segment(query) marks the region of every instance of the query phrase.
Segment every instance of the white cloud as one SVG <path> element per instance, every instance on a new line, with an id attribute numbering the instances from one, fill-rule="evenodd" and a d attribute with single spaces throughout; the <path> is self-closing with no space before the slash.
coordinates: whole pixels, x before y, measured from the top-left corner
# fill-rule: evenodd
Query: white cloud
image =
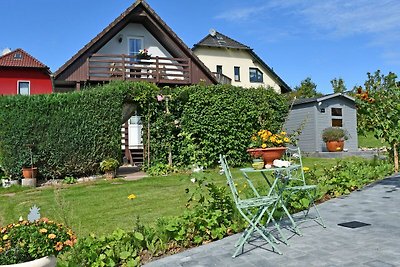
<path id="1" fill-rule="evenodd" d="M 215 17 L 217 18 L 232 21 L 238 24 L 251 19 L 256 21 L 259 25 L 270 25 L 271 17 L 264 14 L 272 14 L 276 18 L 280 18 L 279 22 L 272 26 L 277 33 L 279 31 L 286 34 L 274 35 L 275 39 L 284 38 L 282 39 L 298 36 L 309 36 L 320 39 L 341 39 L 349 37 L 356 37 L 363 38 L 368 42 L 364 44 L 383 48 L 385 54 L 383 58 L 389 58 L 391 53 L 387 52 L 394 50 L 398 51 L 397 45 L 400 41 L 400 1 L 396 0 L 383 0 L 379 1 L 367 0 L 311 0 L 307 1 L 301 0 L 270 0 L 270 1 L 258 3 L 256 8 L 247 8 L 249 7 L 231 9 Z M 263 29 L 266 33 L 272 31 L 271 27 Z"/>
<path id="2" fill-rule="evenodd" d="M 259 14 L 262 10 L 262 6 L 261 9 L 258 7 L 248 7 L 246 8 L 235 8 L 224 12 L 216 16 L 215 18 L 220 19 L 222 19 L 230 21 L 241 21 L 246 20 L 250 18 L 254 15 Z"/>

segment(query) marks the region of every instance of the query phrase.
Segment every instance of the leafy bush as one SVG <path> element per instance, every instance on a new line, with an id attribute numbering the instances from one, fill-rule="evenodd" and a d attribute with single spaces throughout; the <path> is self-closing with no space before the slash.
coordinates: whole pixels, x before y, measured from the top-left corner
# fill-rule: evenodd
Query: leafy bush
<path id="1" fill-rule="evenodd" d="M 219 153 L 227 154 L 236 166 L 248 161 L 249 157 L 246 151 L 252 133 L 261 128 L 266 128 L 276 131 L 280 130 L 288 111 L 288 106 L 285 97 L 278 94 L 271 89 L 259 88 L 246 89 L 227 85 L 214 85 L 210 86 L 200 85 L 182 87 L 174 89 L 164 88 L 163 93 L 168 101 L 164 100 L 155 104 L 146 116 L 144 127 L 150 119 L 150 155 L 152 163 L 162 163 L 167 164 L 171 159 L 175 166 L 186 167 L 194 164 L 207 167 L 216 165 Z M 143 140 L 147 140 L 147 130 L 145 130 Z"/>
<path id="2" fill-rule="evenodd" d="M 70 175 L 77 176 L 93 174 L 98 172 L 101 160 L 108 157 L 119 158 L 121 154 L 121 120 L 124 103 L 137 103 L 139 108 L 147 104 L 148 99 L 153 98 L 157 90 L 155 85 L 144 83 L 115 82 L 84 91 L 61 94 L 22 96 L 0 96 L 0 122 L 2 126 L 0 130 L 0 164 L 6 173 L 15 177 L 21 176 L 21 169 L 23 165 L 30 165 L 30 152 L 26 145 L 34 143 L 33 162 L 38 168 L 40 175 L 46 178 L 56 178 Z"/>
<path id="3" fill-rule="evenodd" d="M 78 242 L 74 247 L 70 253 L 63 255 L 57 265 L 66 267 L 71 266 L 121 266 L 126 267 L 135 266 L 139 266 L 140 262 L 140 253 L 142 248 L 140 243 L 144 238 L 142 234 L 138 232 L 126 232 L 120 229 L 116 229 L 111 235 L 98 237 L 93 234 L 87 237 L 78 240 Z"/>
<path id="4" fill-rule="evenodd" d="M 327 127 L 329 128 L 325 128 L 322 133 L 322 138 L 324 142 L 333 141 L 343 141 L 348 139 L 348 133 L 345 129 L 338 127 Z"/>
<path id="5" fill-rule="evenodd" d="M 100 170 L 104 172 L 111 171 L 117 170 L 116 169 L 120 166 L 119 161 L 113 158 L 109 158 L 104 160 L 100 163 Z"/>
<path id="6" fill-rule="evenodd" d="M 55 255 L 55 256 L 67 250 L 75 244 L 76 238 L 72 231 L 60 224 L 58 224 L 45 218 L 43 218 L 34 222 L 25 221 L 21 221 L 15 224 L 11 224 L 2 228 L 0 226 L 0 262 L 3 264 L 12 264 L 25 262 L 47 256 Z"/>

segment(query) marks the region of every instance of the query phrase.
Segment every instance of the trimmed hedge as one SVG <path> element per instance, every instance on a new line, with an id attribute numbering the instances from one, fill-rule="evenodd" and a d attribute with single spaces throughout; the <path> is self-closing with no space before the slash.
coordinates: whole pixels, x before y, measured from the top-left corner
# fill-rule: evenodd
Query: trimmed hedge
<path id="1" fill-rule="evenodd" d="M 30 155 L 29 144 L 34 144 L 33 151 L 34 165 L 38 167 L 41 176 L 45 178 L 58 178 L 71 175 L 76 176 L 93 174 L 98 172 L 100 162 L 104 159 L 110 157 L 119 159 L 121 154 L 121 120 L 123 103 L 132 102 L 137 102 L 143 105 L 148 102 L 147 99 L 154 98 L 155 92 L 159 90 L 155 85 L 144 83 L 132 83 L 116 82 L 85 91 L 60 94 L 24 96 L 0 96 L 0 163 L 6 174 L 15 177 L 21 176 L 21 167 L 30 165 Z"/>
<path id="2" fill-rule="evenodd" d="M 288 113 L 288 105 L 284 96 L 277 93 L 271 89 L 259 88 L 246 89 L 228 85 L 214 85 L 208 86 L 198 85 L 173 89 L 163 88 L 164 95 L 169 95 L 168 102 L 164 99 L 150 112 L 150 133 L 151 163 L 167 163 L 171 151 L 173 166 L 187 166 L 193 164 L 197 164 L 208 167 L 217 164 L 218 156 L 221 153 L 228 155 L 234 167 L 249 161 L 249 157 L 246 151 L 252 134 L 260 129 L 268 129 L 272 131 L 279 131 Z"/>

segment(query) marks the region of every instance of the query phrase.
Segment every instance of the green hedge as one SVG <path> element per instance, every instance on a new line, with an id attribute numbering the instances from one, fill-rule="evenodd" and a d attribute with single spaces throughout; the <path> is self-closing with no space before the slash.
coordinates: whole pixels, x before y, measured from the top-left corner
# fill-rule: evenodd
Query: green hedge
<path id="1" fill-rule="evenodd" d="M 78 176 L 92 174 L 98 172 L 99 162 L 107 157 L 120 158 L 121 152 L 121 127 L 122 107 L 125 102 L 139 102 L 143 105 L 150 98 L 154 98 L 155 92 L 159 89 L 154 85 L 143 83 L 128 83 L 118 82 L 83 91 L 61 94 L 22 96 L 0 96 L 0 163 L 6 174 L 15 177 L 21 176 L 21 167 L 30 165 L 30 153 L 28 144 L 34 144 L 33 153 L 34 163 L 38 168 L 41 176 L 47 178 L 57 178 L 69 175 Z"/>
<path id="2" fill-rule="evenodd" d="M 233 166 L 240 165 L 249 160 L 245 149 L 248 147 L 251 134 L 260 129 L 280 130 L 288 112 L 288 106 L 284 96 L 276 93 L 272 89 L 258 88 L 244 89 L 244 88 L 225 85 L 215 85 L 209 86 L 196 85 L 174 89 L 166 88 L 163 91 L 164 95 L 168 95 L 168 113 L 166 100 L 161 101 L 151 112 L 150 121 L 150 146 L 152 163 L 168 163 L 169 154 L 171 150 L 173 165 L 178 166 L 185 166 L 193 164 L 198 164 L 206 167 L 216 165 L 219 153 L 227 154 L 233 162 Z"/>
<path id="3" fill-rule="evenodd" d="M 78 176 L 92 174 L 98 172 L 99 162 L 108 157 L 121 158 L 121 116 L 123 103 L 132 102 L 136 104 L 138 111 L 143 117 L 143 137 L 145 152 L 145 160 L 150 159 L 150 164 L 145 167 L 164 169 L 171 160 L 174 167 L 185 167 L 196 164 L 208 167 L 216 165 L 219 153 L 227 154 L 232 160 L 233 166 L 240 165 L 249 159 L 246 152 L 251 134 L 260 129 L 280 130 L 288 111 L 288 106 L 284 97 L 276 93 L 272 89 L 258 88 L 246 89 L 239 87 L 220 85 L 207 86 L 203 85 L 161 89 L 153 84 L 124 82 L 115 82 L 84 91 L 61 94 L 26 96 L 0 96 L 0 164 L 7 174 L 16 177 L 20 176 L 22 166 L 30 164 L 29 144 L 35 144 L 33 153 L 34 163 L 39 169 L 40 175 L 46 178 L 61 178 L 67 176 Z M 158 94 L 162 94 L 166 97 L 161 101 L 157 101 Z M 150 154 L 146 155 L 150 144 Z"/>

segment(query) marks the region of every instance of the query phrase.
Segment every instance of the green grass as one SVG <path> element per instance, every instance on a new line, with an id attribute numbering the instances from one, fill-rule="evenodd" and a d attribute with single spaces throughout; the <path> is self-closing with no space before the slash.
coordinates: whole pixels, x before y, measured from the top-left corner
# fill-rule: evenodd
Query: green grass
<path id="1" fill-rule="evenodd" d="M 181 215 L 190 196 L 184 192 L 186 188 L 194 188 L 195 185 L 191 182 L 188 174 L 180 174 L 161 177 L 149 177 L 135 181 L 128 181 L 117 179 L 110 181 L 101 181 L 57 187 L 26 189 L 19 187 L 5 189 L 0 187 L 0 226 L 17 221 L 20 216 L 26 218 L 30 208 L 34 204 L 38 205 L 42 217 L 47 217 L 53 220 L 65 223 L 71 227 L 79 236 L 86 235 L 92 232 L 98 234 L 109 233 L 118 228 L 131 231 L 138 215 L 141 222 L 147 224 L 154 224 L 159 217 Z M 304 158 L 304 165 L 310 168 L 314 166 L 318 169 L 334 165 L 337 160 L 331 159 L 322 159 Z M 220 185 L 226 184 L 225 176 L 218 174 L 219 168 L 205 172 L 207 176 L 213 181 Z M 238 167 L 231 170 L 234 176 L 241 175 Z M 132 200 L 128 199 L 129 194 L 134 194 L 138 197 Z"/>
<path id="2" fill-rule="evenodd" d="M 369 132 L 365 135 L 367 136 L 362 135 L 358 135 L 358 145 L 359 147 L 374 148 L 379 148 L 385 146 L 389 147 L 388 146 L 390 145 L 386 142 L 382 143 L 380 140 L 375 138 L 371 132 Z"/>

